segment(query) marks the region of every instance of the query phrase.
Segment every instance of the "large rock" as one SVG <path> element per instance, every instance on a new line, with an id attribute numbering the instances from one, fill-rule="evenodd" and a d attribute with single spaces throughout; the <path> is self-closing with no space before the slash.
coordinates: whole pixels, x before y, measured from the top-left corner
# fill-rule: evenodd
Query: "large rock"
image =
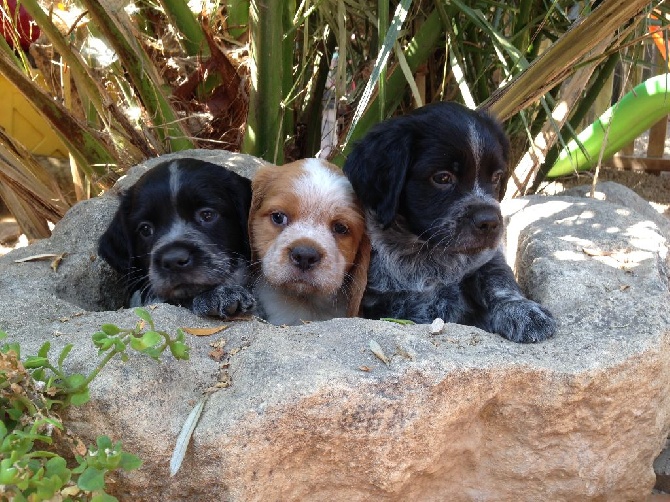
<path id="1" fill-rule="evenodd" d="M 104 432 L 144 459 L 141 470 L 119 475 L 113 492 L 123 500 L 552 500 L 646 500 L 654 483 L 652 463 L 663 446 L 670 427 L 670 318 L 666 243 L 654 223 L 623 205 L 572 197 L 530 197 L 509 201 L 509 249 L 524 289 L 555 312 L 561 324 L 557 337 L 536 345 L 520 345 L 471 327 L 449 324 L 435 336 L 426 325 L 403 326 L 389 322 L 341 319 L 295 327 L 275 327 L 256 321 L 233 322 L 228 329 L 210 337 L 189 337 L 190 361 L 163 360 L 160 365 L 139 356 L 109 365 L 92 385 L 92 402 L 68 413 L 67 427 L 89 441 Z M 75 340 L 69 370 L 91 369 L 98 357 L 88 337 L 104 322 L 133 327 L 137 318 L 127 310 L 101 311 L 119 306 L 118 279 L 95 255 L 95 242 L 111 218 L 117 201 L 109 195 L 75 206 L 49 238 L 0 259 L 0 327 L 22 342 L 26 355 L 47 339 L 56 349 Z M 180 429 L 195 402 L 221 379 L 232 383 L 209 396 L 180 472 L 170 479 L 168 464 Z M 152 311 L 158 327 L 172 332 L 178 327 L 217 326 L 220 321 L 197 318 L 184 309 L 161 304 Z M 46 252 L 68 253 L 55 273 L 46 262 L 14 263 L 15 259 Z M 209 356 L 211 344 L 224 339 L 227 354 L 220 362 Z M 368 349 L 373 339 L 391 359 L 388 367 Z M 237 162 L 253 171 L 257 160 L 236 156 Z M 217 161 L 228 162 L 228 156 L 218 152 Z"/>

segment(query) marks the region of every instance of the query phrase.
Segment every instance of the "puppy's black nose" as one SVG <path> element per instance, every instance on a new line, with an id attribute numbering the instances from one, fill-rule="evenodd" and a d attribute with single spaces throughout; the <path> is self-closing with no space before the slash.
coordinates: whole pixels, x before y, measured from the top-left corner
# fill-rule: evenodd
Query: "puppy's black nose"
<path id="1" fill-rule="evenodd" d="M 181 247 L 171 247 L 163 252 L 160 256 L 158 261 L 161 267 L 166 270 L 173 271 L 183 271 L 191 267 L 193 263 L 193 257 L 191 252 L 187 248 Z"/>
<path id="2" fill-rule="evenodd" d="M 293 264 L 301 270 L 305 271 L 310 269 L 320 262 L 321 258 L 321 254 L 314 248 L 309 246 L 298 246 L 290 250 L 290 258 Z"/>
<path id="3" fill-rule="evenodd" d="M 501 224 L 500 214 L 495 209 L 484 208 L 486 209 L 481 209 L 475 212 L 472 217 L 472 221 L 476 229 L 482 232 L 492 232 L 498 229 Z"/>

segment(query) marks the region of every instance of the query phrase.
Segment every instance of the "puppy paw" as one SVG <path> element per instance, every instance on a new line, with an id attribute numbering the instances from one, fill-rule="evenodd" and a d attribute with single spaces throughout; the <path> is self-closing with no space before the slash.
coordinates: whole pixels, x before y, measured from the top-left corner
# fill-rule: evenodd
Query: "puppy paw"
<path id="1" fill-rule="evenodd" d="M 193 300 L 192 310 L 195 314 L 203 316 L 211 316 L 225 318 L 247 313 L 251 312 L 256 305 L 256 301 L 253 295 L 245 288 L 241 286 L 230 286 L 220 285 L 213 289 L 197 295 Z"/>
<path id="2" fill-rule="evenodd" d="M 514 342 L 531 343 L 545 340 L 555 335 L 557 324 L 551 313 L 539 304 L 526 298 L 500 303 L 493 308 L 491 314 L 491 330 Z"/>

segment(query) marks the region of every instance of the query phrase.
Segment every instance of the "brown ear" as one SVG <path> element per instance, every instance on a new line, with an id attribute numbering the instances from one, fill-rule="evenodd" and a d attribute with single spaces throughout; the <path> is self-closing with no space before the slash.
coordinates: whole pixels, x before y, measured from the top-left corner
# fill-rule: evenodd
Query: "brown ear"
<path id="1" fill-rule="evenodd" d="M 253 220 L 274 180 L 278 177 L 279 169 L 276 165 L 266 164 L 258 170 L 253 179 L 251 185 L 252 191 L 252 195 L 248 223 L 248 229 L 251 252 L 251 261 L 252 265 L 256 261 L 255 242 L 253 226 Z"/>
<path id="2" fill-rule="evenodd" d="M 367 285 L 368 271 L 370 259 L 371 245 L 368 235 L 365 233 L 362 238 L 358 248 L 354 263 L 349 275 L 350 279 L 349 283 L 350 287 L 349 301 L 347 309 L 347 317 L 355 317 L 359 315 L 361 302 Z"/>

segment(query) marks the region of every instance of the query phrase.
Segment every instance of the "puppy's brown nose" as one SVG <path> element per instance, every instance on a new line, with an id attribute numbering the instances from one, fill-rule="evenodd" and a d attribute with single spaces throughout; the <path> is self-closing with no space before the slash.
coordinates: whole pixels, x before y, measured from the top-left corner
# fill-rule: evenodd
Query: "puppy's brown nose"
<path id="1" fill-rule="evenodd" d="M 472 215 L 472 221 L 476 229 L 482 232 L 492 232 L 498 229 L 501 223 L 500 216 L 496 210 L 492 209 L 481 209 Z"/>
<path id="2" fill-rule="evenodd" d="M 298 246 L 290 250 L 290 258 L 292 263 L 302 271 L 306 271 L 312 268 L 321 261 L 321 255 L 315 248 L 308 246 Z"/>
<path id="3" fill-rule="evenodd" d="M 163 269 L 173 271 L 183 271 L 191 267 L 193 263 L 193 258 L 191 252 L 187 249 L 183 247 L 173 247 L 166 250 L 160 255 L 159 260 L 160 265 Z"/>

